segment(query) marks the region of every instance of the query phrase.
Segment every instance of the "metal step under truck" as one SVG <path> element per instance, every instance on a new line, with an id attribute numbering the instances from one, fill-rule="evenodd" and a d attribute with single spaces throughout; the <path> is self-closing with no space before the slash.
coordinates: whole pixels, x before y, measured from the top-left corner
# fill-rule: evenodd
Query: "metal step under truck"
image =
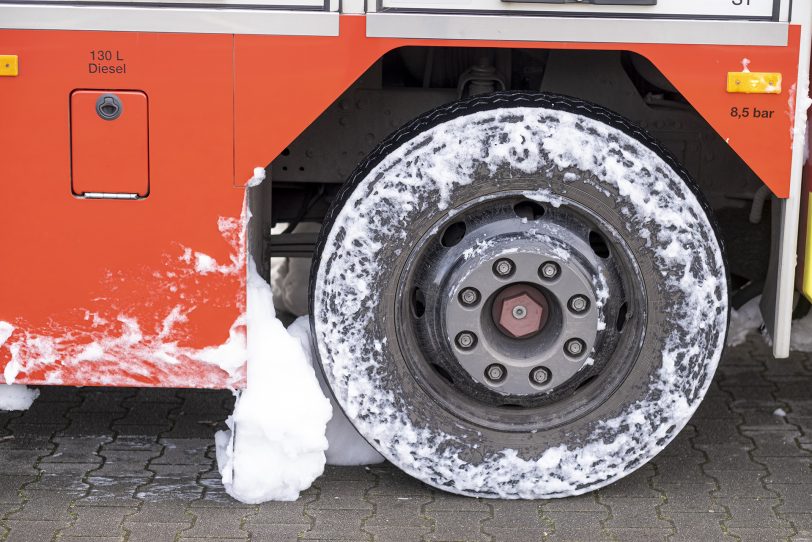
<path id="1" fill-rule="evenodd" d="M 808 0 L 364 0 L 22 1 L 0 3 L 0 364 L 7 384 L 240 388 L 246 385 L 246 265 L 268 279 L 271 256 L 313 257 L 309 299 L 313 346 L 335 398 L 359 432 L 388 459 L 429 485 L 476 496 L 552 497 L 589 491 L 617 480 L 652 459 L 683 428 L 707 390 L 724 347 L 730 308 L 760 294 L 763 320 L 776 358 L 788 357 L 793 309 L 812 292 L 812 262 L 807 262 L 810 189 L 806 166 L 812 6 Z M 322 224 L 318 235 L 294 231 L 304 222 Z M 247 187 L 258 165 L 268 178 L 257 187 Z M 282 234 L 270 235 L 279 223 L 290 225 Z"/>

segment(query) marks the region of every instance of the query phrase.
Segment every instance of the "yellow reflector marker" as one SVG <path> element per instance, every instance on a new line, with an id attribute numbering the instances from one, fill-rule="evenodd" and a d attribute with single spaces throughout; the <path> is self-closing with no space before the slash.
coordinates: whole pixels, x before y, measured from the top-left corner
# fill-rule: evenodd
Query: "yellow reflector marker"
<path id="1" fill-rule="evenodd" d="M 0 55 L 0 76 L 18 76 L 18 55 Z"/>
<path id="2" fill-rule="evenodd" d="M 771 72 L 728 72 L 727 92 L 732 93 L 763 94 L 781 94 L 782 90 L 782 74 Z"/>

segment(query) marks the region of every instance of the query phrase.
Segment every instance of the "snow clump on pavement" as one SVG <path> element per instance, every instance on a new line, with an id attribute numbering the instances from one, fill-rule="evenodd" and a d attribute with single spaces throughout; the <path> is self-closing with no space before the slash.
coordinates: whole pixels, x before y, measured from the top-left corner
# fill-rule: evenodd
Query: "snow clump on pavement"
<path id="1" fill-rule="evenodd" d="M 328 444 L 325 432 L 332 410 L 329 401 L 323 394 L 300 341 L 289 334 L 275 315 L 270 287 L 256 272 L 253 263 L 249 260 L 247 336 L 248 345 L 247 388 L 238 396 L 234 412 L 226 422 L 230 429 L 215 434 L 218 465 L 226 491 L 237 500 L 253 504 L 271 500 L 293 501 L 323 472 Z"/>
<path id="2" fill-rule="evenodd" d="M 0 385 L 0 411 L 18 411 L 27 410 L 40 393 L 38 389 L 29 388 L 24 385 L 16 384 Z"/>
<path id="3" fill-rule="evenodd" d="M 763 323 L 760 310 L 760 306 L 761 296 L 757 296 L 747 302 L 737 310 L 732 308 L 730 312 L 730 321 L 727 339 L 727 346 L 737 346 L 743 344 L 750 333 L 759 329 Z"/>

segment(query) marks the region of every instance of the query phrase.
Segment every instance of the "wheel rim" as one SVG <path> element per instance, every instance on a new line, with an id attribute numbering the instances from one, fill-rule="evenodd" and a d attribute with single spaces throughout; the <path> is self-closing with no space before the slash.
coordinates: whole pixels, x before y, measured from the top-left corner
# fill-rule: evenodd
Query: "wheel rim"
<path id="1" fill-rule="evenodd" d="M 438 218 L 416 243 L 401 274 L 396 295 L 397 338 L 409 371 L 417 381 L 443 408 L 468 421 L 496 430 L 523 431 L 561 426 L 598 408 L 617 388 L 635 362 L 645 332 L 646 298 L 637 264 L 623 238 L 598 213 L 570 198 L 556 198 L 554 202 L 534 201 L 521 192 L 502 191 L 460 206 Z"/>

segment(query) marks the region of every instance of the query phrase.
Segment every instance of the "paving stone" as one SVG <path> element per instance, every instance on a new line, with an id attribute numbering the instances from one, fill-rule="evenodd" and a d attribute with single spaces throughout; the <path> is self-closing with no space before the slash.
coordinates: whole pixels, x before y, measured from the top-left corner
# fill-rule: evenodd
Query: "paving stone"
<path id="1" fill-rule="evenodd" d="M 319 490 L 319 498 L 308 506 L 313 509 L 338 509 L 371 510 L 373 507 L 372 503 L 364 499 L 364 495 L 365 491 L 371 488 L 374 483 L 373 481 L 361 481 L 339 480 L 319 479 L 314 484 Z"/>
<path id="2" fill-rule="evenodd" d="M 769 474 L 765 479 L 765 483 L 790 484 L 812 484 L 812 457 L 771 457 L 762 459 L 769 470 Z"/>
<path id="3" fill-rule="evenodd" d="M 602 525 L 602 521 L 608 518 L 608 512 L 604 508 L 602 512 L 572 512 L 550 511 L 545 513 L 553 522 L 554 529 L 552 539 L 557 540 L 578 540 L 605 539 L 609 538 L 608 534 L 604 533 Z"/>
<path id="4" fill-rule="evenodd" d="M 16 503 L 21 502 L 22 498 L 19 493 L 26 485 L 36 480 L 36 476 L 14 475 L 0 475 L 0 503 Z"/>
<path id="5" fill-rule="evenodd" d="M 92 476 L 86 478 L 86 482 L 90 484 L 90 488 L 87 495 L 77 500 L 77 506 L 138 506 L 139 500 L 134 496 L 139 487 L 147 483 L 149 478 L 135 478 L 127 477 L 113 478 Z"/>
<path id="6" fill-rule="evenodd" d="M 652 542 L 659 541 L 666 542 L 672 534 L 671 530 L 654 529 L 636 528 L 632 529 L 618 528 L 608 529 L 609 534 L 619 540 L 634 542 Z"/>
<path id="7" fill-rule="evenodd" d="M 711 445 L 697 446 L 706 454 L 707 462 L 704 466 L 705 471 L 713 471 L 728 470 L 741 471 L 745 470 L 758 471 L 764 471 L 764 465 L 754 462 L 747 453 L 755 447 L 751 445 L 744 446 L 743 445 Z"/>
<path id="8" fill-rule="evenodd" d="M 720 499 L 720 503 L 724 505 L 731 515 L 731 519 L 725 520 L 725 525 L 732 530 L 735 527 L 761 529 L 774 527 L 779 528 L 788 527 L 787 523 L 776 516 L 773 508 L 781 502 L 777 499 L 758 499 L 737 497 Z"/>
<path id="9" fill-rule="evenodd" d="M 726 518 L 726 514 L 722 513 L 674 513 L 670 512 L 665 514 L 673 524 L 675 532 L 672 538 L 683 540 L 703 540 L 705 536 L 709 539 L 724 539 L 726 536 L 723 527 L 723 523 Z"/>
<path id="10" fill-rule="evenodd" d="M 584 495 L 562 499 L 554 499 L 544 502 L 541 506 L 543 512 L 597 512 L 606 515 L 606 508 L 598 502 L 593 494 Z"/>
<path id="11" fill-rule="evenodd" d="M 425 497 L 400 497 L 379 495 L 368 497 L 375 508 L 375 513 L 365 523 L 365 528 L 371 532 L 373 526 L 389 528 L 394 527 L 402 527 L 429 531 L 432 522 L 423 514 L 423 507 L 431 501 Z M 526 522 L 532 526 L 533 522 L 525 513 L 518 514 L 522 523 Z M 499 527 L 504 526 L 505 513 L 500 513 L 497 522 L 493 524 Z M 511 526 L 515 526 L 517 517 L 513 515 L 507 523 Z M 530 500 L 527 507 L 518 508 L 514 510 L 526 510 L 536 505 Z M 500 512 L 506 508 L 500 506 Z"/>
<path id="12" fill-rule="evenodd" d="M 162 438 L 159 441 L 163 447 L 163 451 L 159 456 L 152 460 L 152 464 L 191 464 L 195 465 L 212 463 L 210 459 L 206 457 L 206 452 L 213 444 L 213 439 L 184 439 Z"/>
<path id="13" fill-rule="evenodd" d="M 295 542 L 299 539 L 298 535 L 306 530 L 309 525 L 291 524 L 252 524 L 245 528 L 250 532 L 252 542 Z"/>
<path id="14" fill-rule="evenodd" d="M 140 523 L 134 523 L 126 522 L 124 525 L 128 532 L 127 542 L 173 542 L 178 534 L 189 527 L 189 523 L 164 523 L 158 522 Z"/>
<path id="15" fill-rule="evenodd" d="M 68 511 L 70 505 L 83 494 L 76 492 L 61 492 L 37 490 L 27 490 L 24 492 L 25 498 L 25 504 L 17 511 L 9 514 L 10 518 L 16 520 L 27 520 L 32 521 L 41 520 L 45 518 L 56 521 L 68 521 L 72 518 Z"/>
<path id="16" fill-rule="evenodd" d="M 374 538 L 375 542 L 395 542 L 423 540 L 427 540 L 432 535 L 424 529 L 404 527 L 391 527 L 373 526 L 366 529 Z M 509 536 L 496 540 L 515 541 L 529 541 L 535 539 L 522 536 L 526 533 L 521 532 L 518 536 Z"/>
<path id="17" fill-rule="evenodd" d="M 56 521 L 22 521 L 12 520 L 3 523 L 9 528 L 8 536 L 4 542 L 50 542 L 57 531 L 66 525 Z"/>
<path id="18" fill-rule="evenodd" d="M 772 529 L 758 528 L 738 528 L 734 527 L 730 529 L 730 534 L 742 542 L 758 542 L 781 541 L 786 540 L 792 533 L 792 529 L 770 528 Z"/>
<path id="19" fill-rule="evenodd" d="M 156 477 L 151 481 L 138 487 L 134 497 L 145 502 L 170 502 L 187 503 L 202 497 L 204 488 L 195 482 L 195 476 L 186 476 L 182 477 Z"/>
<path id="20" fill-rule="evenodd" d="M 696 513 L 703 514 L 714 511 L 714 497 L 710 494 L 714 490 L 712 486 L 701 484 L 696 485 L 679 485 L 675 486 L 667 485 L 658 485 L 657 487 L 663 492 L 666 497 L 666 501 L 661 504 L 660 508 L 663 512 L 668 514 L 677 513 Z"/>
<path id="21" fill-rule="evenodd" d="M 206 509 L 205 512 L 194 512 L 195 518 L 193 526 L 189 529 L 183 532 L 184 537 L 192 538 L 196 537 L 221 538 L 246 538 L 248 533 L 240 529 L 241 521 L 247 514 L 249 509 L 233 507 L 229 508 L 212 507 Z"/>
<path id="22" fill-rule="evenodd" d="M 756 459 L 763 457 L 808 457 L 809 453 L 801 448 L 799 444 L 799 440 L 802 436 L 801 432 L 793 431 L 785 432 L 746 432 L 746 436 L 752 439 L 756 445 L 750 454 Z"/>
<path id="23" fill-rule="evenodd" d="M 432 491 L 429 487 L 412 477 L 392 467 L 386 468 L 374 467 L 370 469 L 377 477 L 377 485 L 368 491 L 368 495 L 416 496 L 430 494 Z"/>
<path id="24" fill-rule="evenodd" d="M 606 528 L 614 530 L 624 528 L 639 529 L 652 528 L 667 529 L 671 527 L 658 519 L 657 508 L 661 503 L 661 498 L 601 498 L 601 503 L 608 507 L 611 511 L 612 516 L 605 523 Z"/>
<path id="25" fill-rule="evenodd" d="M 719 489 L 714 491 L 713 495 L 723 497 L 733 497 L 746 495 L 752 498 L 760 497 L 767 498 L 772 498 L 776 496 L 771 494 L 764 487 L 762 480 L 767 474 L 767 470 L 759 471 L 752 471 L 748 470 L 744 471 L 714 471 L 706 470 L 707 475 L 713 477 L 719 485 Z"/>
<path id="26" fill-rule="evenodd" d="M 302 538 L 310 540 L 372 540 L 372 536 L 362 530 L 362 525 L 367 518 L 372 515 L 371 511 L 350 509 L 340 510 L 308 510 L 307 512 L 313 519 L 312 528 L 303 533 Z"/>
<path id="27" fill-rule="evenodd" d="M 184 524 L 189 528 L 194 520 L 195 515 L 186 511 L 188 505 L 183 502 L 142 502 L 136 512 L 126 518 L 125 525 L 144 523 L 151 523 Z"/>
<path id="28" fill-rule="evenodd" d="M 653 466 L 649 465 L 642 468 L 628 476 L 610 485 L 600 489 L 598 493 L 601 498 L 613 498 L 617 497 L 622 498 L 660 498 L 660 493 L 655 489 L 649 486 L 649 479 L 653 479 L 656 473 Z"/>
<path id="29" fill-rule="evenodd" d="M 436 511 L 469 511 L 489 513 L 489 504 L 487 500 L 464 497 L 448 493 L 440 492 L 436 492 L 431 502 L 425 505 L 425 511 L 429 514 Z"/>
<path id="30" fill-rule="evenodd" d="M 454 541 L 458 540 L 473 541 L 487 541 L 491 538 L 482 532 L 482 521 L 488 518 L 488 513 L 457 510 L 453 511 L 441 511 L 427 512 L 427 516 L 434 522 L 434 530 L 425 536 L 427 541 Z"/>
<path id="31" fill-rule="evenodd" d="M 64 536 L 97 537 L 105 537 L 113 535 L 123 536 L 123 530 L 121 526 L 125 518 L 136 511 L 136 507 L 78 506 L 71 509 L 77 516 L 74 524 L 64 530 Z"/>

